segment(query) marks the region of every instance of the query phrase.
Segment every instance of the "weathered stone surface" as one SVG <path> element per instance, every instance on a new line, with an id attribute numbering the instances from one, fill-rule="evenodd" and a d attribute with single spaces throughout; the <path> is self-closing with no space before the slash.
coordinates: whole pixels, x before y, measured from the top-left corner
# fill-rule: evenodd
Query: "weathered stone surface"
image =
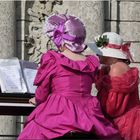
<path id="1" fill-rule="evenodd" d="M 16 40 L 17 52 L 17 56 L 21 59 L 28 59 L 27 53 L 25 52 L 27 52 L 25 46 L 25 36 L 29 33 L 29 29 L 28 29 L 30 21 L 30 18 L 27 12 L 28 8 L 31 8 L 33 5 L 34 1 L 17 1 L 15 2 L 16 8 L 16 30 L 17 28 L 16 33 Z M 23 51 L 20 51 L 21 50 Z"/>
<path id="2" fill-rule="evenodd" d="M 119 30 L 119 34 L 123 36 L 125 41 L 140 41 L 140 27 L 139 29 L 140 25 L 140 22 L 117 22 L 113 21 L 109 22 L 110 21 L 106 22 L 108 21 L 105 22 L 106 26 L 106 31 L 111 31 L 118 32 Z"/>
<path id="3" fill-rule="evenodd" d="M 125 23 L 127 22 L 123 23 L 124 22 L 120 23 L 120 35 L 123 35 L 124 36 L 124 40 L 129 41 L 129 40 L 132 41 L 140 41 L 140 27 L 139 29 L 140 25 L 140 22 L 132 22 L 134 23 L 131 22 L 127 23 L 129 22 Z"/>
<path id="4" fill-rule="evenodd" d="M 12 135 L 16 134 L 16 128 L 15 130 L 16 125 L 15 127 L 16 123 L 16 116 L 10 117 L 12 116 L 0 116 L 0 123 L 1 121 L 0 130 L 0 135 L 3 135 L 1 134 L 6 135 Z"/>
<path id="5" fill-rule="evenodd" d="M 139 70 L 140 71 L 140 63 L 131 63 L 130 66 L 133 67 L 137 67 Z M 139 77 L 140 75 L 140 74 L 139 72 Z"/>
<path id="6" fill-rule="evenodd" d="M 20 131 L 23 130 L 24 126 L 25 121 L 26 123 L 27 117 L 25 116 L 17 116 L 16 119 L 17 122 L 16 123 L 17 128 L 16 131 L 16 135 L 18 135 L 22 132 Z"/>
<path id="7" fill-rule="evenodd" d="M 111 4 L 111 19 L 116 20 L 129 20 L 134 21 L 132 20 L 136 21 L 140 21 L 140 1 L 138 2 L 139 1 L 135 2 L 125 1 L 118 3 L 116 1 L 112 1 Z"/>
<path id="8" fill-rule="evenodd" d="M 109 31 L 116 32 L 117 31 L 116 26 L 117 22 L 109 21 L 105 21 L 105 32 L 111 32 Z"/>
<path id="9" fill-rule="evenodd" d="M 132 54 L 134 61 L 135 62 L 139 62 L 140 64 L 140 43 L 131 43 L 131 47 L 130 50 Z"/>
<path id="10" fill-rule="evenodd" d="M 52 48 L 53 45 L 50 43 L 50 39 L 48 37 L 44 36 L 44 31 L 43 29 L 46 16 L 47 17 L 51 14 L 53 14 L 53 9 L 54 5 L 56 5 L 53 0 L 49 1 L 43 2 L 43 3 L 40 1 L 35 1 L 32 6 L 33 7 L 30 7 L 27 5 L 26 9 L 28 6 L 26 20 L 28 20 L 28 22 L 26 21 L 25 27 L 27 27 L 28 31 L 27 33 L 26 29 L 24 33 L 26 36 L 27 34 L 25 42 L 25 47 L 26 47 L 28 51 L 25 51 L 25 56 L 26 58 L 28 54 L 29 55 L 29 59 L 30 61 L 39 62 L 39 59 L 43 51 L 44 53 L 49 47 L 49 49 Z M 57 1 L 57 4 L 59 4 L 59 1 Z M 31 6 L 31 3 L 30 4 Z"/>
<path id="11" fill-rule="evenodd" d="M 20 20 L 21 18 L 21 1 L 18 1 L 14 4 L 16 4 L 16 11 L 19 11 L 17 12 L 16 13 L 16 20 Z"/>
<path id="12" fill-rule="evenodd" d="M 2 58 L 6 58 L 14 55 L 15 53 L 15 48 L 16 44 L 15 35 L 16 30 L 15 25 L 16 25 L 15 22 L 15 6 L 14 1 L 11 1 L 7 2 L 3 1 L 1 2 L 0 3 L 0 23 L 1 21 L 0 26 L 0 57 Z"/>
<path id="13" fill-rule="evenodd" d="M 23 40 L 24 41 L 25 40 L 25 36 L 29 33 L 29 29 L 25 28 L 25 25 L 27 28 L 27 25 L 28 27 L 30 22 L 25 20 L 17 20 L 16 23 L 17 32 L 16 33 L 16 40 L 18 41 L 19 40 Z"/>
<path id="14" fill-rule="evenodd" d="M 21 25 L 22 21 L 21 20 L 17 20 L 16 25 L 17 30 L 18 32 L 16 34 L 16 39 L 17 41 L 22 40 L 22 34 L 23 36 L 22 30 L 24 30 L 24 29 Z"/>
<path id="15" fill-rule="evenodd" d="M 21 59 L 21 49 L 22 51 L 21 46 L 21 41 L 17 41 L 16 44 L 17 47 L 18 45 L 17 50 L 18 58 Z"/>
<path id="16" fill-rule="evenodd" d="M 0 37 L 0 58 L 6 58 L 14 56 L 15 52 L 16 44 L 15 42 L 16 42 L 15 36 L 16 38 L 15 18 L 15 5 L 14 1 L 1 1 L 0 4 Z M 10 116 L 0 116 L 0 135 L 15 135 L 16 133 L 16 117 Z M 1 140 L 7 139 L 11 140 L 12 138 L 9 137 L 9 138 L 0 137 Z"/>

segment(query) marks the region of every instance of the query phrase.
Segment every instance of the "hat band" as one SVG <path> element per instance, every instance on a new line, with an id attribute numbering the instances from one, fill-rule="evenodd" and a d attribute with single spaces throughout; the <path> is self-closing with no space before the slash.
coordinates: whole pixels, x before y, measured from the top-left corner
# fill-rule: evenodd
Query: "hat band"
<path id="1" fill-rule="evenodd" d="M 126 43 L 121 45 L 112 44 L 108 44 L 105 46 L 104 47 L 110 48 L 117 49 L 121 50 L 124 54 L 126 54 L 128 59 L 130 59 L 133 63 L 134 61 L 130 52 L 130 48 L 129 50 L 131 43 L 129 42 Z"/>

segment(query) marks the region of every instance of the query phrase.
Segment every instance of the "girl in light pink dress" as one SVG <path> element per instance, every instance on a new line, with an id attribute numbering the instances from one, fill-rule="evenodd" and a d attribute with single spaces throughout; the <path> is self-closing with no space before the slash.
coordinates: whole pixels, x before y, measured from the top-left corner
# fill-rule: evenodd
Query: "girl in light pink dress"
<path id="1" fill-rule="evenodd" d="M 24 140 L 28 139 L 39 140 L 45 140 L 57 138 L 71 134 L 71 136 L 74 134 L 96 134 L 98 137 L 103 138 L 111 139 L 112 137 L 117 139 L 118 132 L 112 125 L 103 115 L 101 111 L 100 104 L 97 99 L 97 98 L 90 95 L 93 81 L 94 83 L 95 70 L 98 69 L 99 65 L 98 59 L 94 56 L 89 55 L 85 56 L 81 53 L 87 47 L 83 44 L 86 36 L 86 31 L 84 26 L 82 22 L 77 18 L 73 16 L 67 15 L 53 15 L 48 18 L 45 23 L 45 32 L 51 39 L 54 43 L 58 49 L 58 51 L 54 51 L 50 50 L 43 54 L 41 59 L 40 66 L 37 73 L 34 83 L 37 87 L 35 94 L 35 98 L 30 100 L 31 103 L 36 103 L 36 107 L 32 113 L 28 116 L 27 121 L 23 130 L 19 136 L 17 140 Z M 94 137 L 91 138 L 94 139 Z"/>

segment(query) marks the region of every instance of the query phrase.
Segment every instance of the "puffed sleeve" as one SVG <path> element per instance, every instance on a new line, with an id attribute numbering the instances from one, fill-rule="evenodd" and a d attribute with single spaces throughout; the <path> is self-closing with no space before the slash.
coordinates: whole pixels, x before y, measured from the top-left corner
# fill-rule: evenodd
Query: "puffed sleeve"
<path id="1" fill-rule="evenodd" d="M 109 90 L 111 91 L 107 90 L 102 90 L 102 91 L 97 94 L 99 95 L 97 95 L 103 109 L 103 110 L 105 113 L 106 114 L 113 118 L 117 117 L 123 114 L 126 109 L 127 105 L 127 104 L 129 100 L 130 95 L 128 94 L 115 91 Z"/>
<path id="2" fill-rule="evenodd" d="M 37 104 L 37 105 L 46 100 L 51 90 L 50 86 L 51 82 L 51 80 L 55 74 L 56 66 L 56 61 L 54 56 L 48 51 L 48 52 L 42 55 L 40 63 L 40 67 L 39 67 L 34 81 L 34 85 L 38 86 L 37 87 L 36 91 L 35 92 L 35 96 Z"/>
<path id="3" fill-rule="evenodd" d="M 99 79 L 100 82 L 100 80 L 104 75 L 108 74 L 108 72 L 110 68 L 107 66 L 103 66 L 100 68 L 96 69 L 96 72 L 94 77 L 94 81 L 97 86 L 96 89 L 97 87 L 98 89 L 98 85 L 97 84 Z"/>
<path id="4" fill-rule="evenodd" d="M 104 112 L 111 117 L 115 118 L 123 114 L 125 111 L 127 107 L 129 101 L 131 97 L 131 93 L 135 90 L 135 88 L 137 85 L 137 78 L 135 79 L 130 78 L 129 72 L 128 74 L 126 74 L 121 77 L 111 77 L 106 75 L 101 78 L 101 79 L 96 82 L 96 87 L 98 90 L 98 92 L 97 96 L 100 102 Z"/>

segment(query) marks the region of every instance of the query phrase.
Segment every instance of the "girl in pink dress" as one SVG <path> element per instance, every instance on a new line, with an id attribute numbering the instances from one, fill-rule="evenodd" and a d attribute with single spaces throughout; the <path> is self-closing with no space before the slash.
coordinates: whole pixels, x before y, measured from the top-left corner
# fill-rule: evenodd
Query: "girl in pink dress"
<path id="1" fill-rule="evenodd" d="M 65 135 L 71 134 L 90 133 L 98 135 L 97 136 L 109 139 L 109 138 L 114 136 L 118 134 L 118 132 L 107 119 L 105 119 L 101 111 L 99 102 L 98 102 L 97 98 L 90 95 L 91 91 L 92 84 L 94 81 L 95 71 L 99 66 L 98 59 L 94 56 L 89 55 L 85 56 L 81 54 L 85 48 L 84 42 L 86 35 L 86 31 L 84 26 L 82 22 L 77 18 L 73 16 L 67 15 L 53 15 L 48 18 L 45 23 L 45 32 L 51 39 L 54 43 L 58 49 L 58 51 L 54 51 L 50 50 L 43 54 L 41 59 L 40 66 L 37 73 L 34 83 L 37 87 L 35 94 L 35 97 L 30 100 L 31 103 L 36 103 L 36 107 L 32 113 L 28 116 L 27 121 L 23 130 L 19 136 L 18 140 L 32 139 L 45 140 L 51 139 L 58 138 Z"/>
<path id="2" fill-rule="evenodd" d="M 103 110 L 106 116 L 107 116 L 112 120 L 114 124 L 118 129 L 121 135 L 124 140 L 140 140 L 140 102 L 138 93 L 139 75 L 138 69 L 135 67 L 130 68 L 128 65 L 129 63 L 132 59 L 129 49 L 130 45 L 129 43 L 123 44 L 123 39 L 117 34 L 113 32 L 106 32 L 108 33 L 104 33 L 101 37 L 96 40 L 96 43 L 98 46 L 95 51 L 96 51 L 99 57 L 102 64 L 104 64 L 104 65 L 101 69 L 98 74 L 98 77 L 96 82 L 96 86 L 98 90 L 98 98 L 101 104 Z"/>

